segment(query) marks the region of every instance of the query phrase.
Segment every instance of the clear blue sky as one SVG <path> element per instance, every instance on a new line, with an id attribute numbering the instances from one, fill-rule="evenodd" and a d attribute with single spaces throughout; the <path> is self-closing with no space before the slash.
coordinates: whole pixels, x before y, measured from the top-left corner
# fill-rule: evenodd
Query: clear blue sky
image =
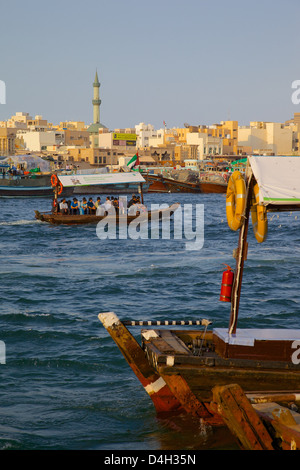
<path id="1" fill-rule="evenodd" d="M 92 84 L 97 67 L 101 84 L 100 91 L 101 104 L 100 113 L 101 122 L 111 129 L 132 126 L 141 122 L 150 123 L 159 129 L 165 120 L 168 127 L 181 126 L 186 122 L 193 125 L 214 123 L 229 119 L 238 120 L 242 126 L 254 120 L 283 122 L 293 116 L 293 112 L 300 112 L 300 105 L 293 105 L 291 99 L 291 83 L 300 78 L 300 0 L 205 1 L 201 0 L 114 0 L 17 1 L 4 3 L 1 8 L 0 51 L 0 79 L 6 82 L 6 104 L 0 104 L 0 120 L 7 119 L 17 111 L 28 112 L 32 115 L 40 114 L 54 124 L 64 120 L 84 120 L 88 125 L 92 120 Z"/>

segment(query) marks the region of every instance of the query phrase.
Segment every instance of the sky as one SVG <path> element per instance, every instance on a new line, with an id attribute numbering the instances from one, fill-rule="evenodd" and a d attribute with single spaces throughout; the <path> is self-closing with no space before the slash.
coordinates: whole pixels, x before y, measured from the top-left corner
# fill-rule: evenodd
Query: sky
<path id="1" fill-rule="evenodd" d="M 5 104 L 0 103 L 0 120 L 5 120 L 19 111 L 28 113 L 32 116 L 39 115 L 55 124 L 64 121 L 79 120 L 89 124 L 93 121 L 92 98 L 95 73 L 97 68 L 100 84 L 100 122 L 110 129 L 132 127 L 142 122 L 161 129 L 164 120 L 167 127 L 183 127 L 184 123 L 191 125 L 210 125 L 225 120 L 237 120 L 240 125 L 248 125 L 251 120 L 284 122 L 300 111 L 300 104 L 292 104 L 292 82 L 300 79 L 300 4 L 299 0 L 206 1 L 202 0 L 105 0 L 59 0 L 16 0 L 1 5 L 0 54 L 0 80 L 5 83 Z"/>

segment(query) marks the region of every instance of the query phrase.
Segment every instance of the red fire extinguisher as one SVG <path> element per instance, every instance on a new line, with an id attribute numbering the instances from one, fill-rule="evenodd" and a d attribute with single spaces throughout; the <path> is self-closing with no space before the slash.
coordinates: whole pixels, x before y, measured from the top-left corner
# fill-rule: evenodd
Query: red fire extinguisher
<path id="1" fill-rule="evenodd" d="M 223 272 L 222 279 L 221 290 L 220 297 L 220 301 L 229 302 L 231 302 L 231 295 L 234 276 L 234 274 L 231 268 L 231 267 L 224 263 L 227 267 L 227 270 Z"/>

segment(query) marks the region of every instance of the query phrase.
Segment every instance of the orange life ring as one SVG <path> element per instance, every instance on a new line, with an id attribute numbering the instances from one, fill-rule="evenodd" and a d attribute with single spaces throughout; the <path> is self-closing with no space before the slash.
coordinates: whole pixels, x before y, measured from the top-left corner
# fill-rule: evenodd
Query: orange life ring
<path id="1" fill-rule="evenodd" d="M 58 181 L 58 179 L 56 175 L 54 174 L 52 174 L 51 177 L 51 184 L 53 187 L 57 185 Z"/>
<path id="2" fill-rule="evenodd" d="M 63 190 L 63 186 L 61 182 L 59 180 L 58 187 L 58 195 L 60 195 L 61 194 Z"/>

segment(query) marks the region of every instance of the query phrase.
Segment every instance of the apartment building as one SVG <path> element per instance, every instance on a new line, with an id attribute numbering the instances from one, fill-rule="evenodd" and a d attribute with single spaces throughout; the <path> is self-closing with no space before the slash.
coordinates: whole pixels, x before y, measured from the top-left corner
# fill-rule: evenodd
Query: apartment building
<path id="1" fill-rule="evenodd" d="M 239 127 L 238 136 L 238 143 L 239 147 L 245 147 L 252 152 L 250 153 L 259 154 L 288 155 L 293 155 L 293 140 L 294 142 L 293 130 L 291 126 L 287 126 L 283 123 L 267 122 L 256 121 L 254 122 L 250 122 L 250 126 L 243 126 Z"/>

